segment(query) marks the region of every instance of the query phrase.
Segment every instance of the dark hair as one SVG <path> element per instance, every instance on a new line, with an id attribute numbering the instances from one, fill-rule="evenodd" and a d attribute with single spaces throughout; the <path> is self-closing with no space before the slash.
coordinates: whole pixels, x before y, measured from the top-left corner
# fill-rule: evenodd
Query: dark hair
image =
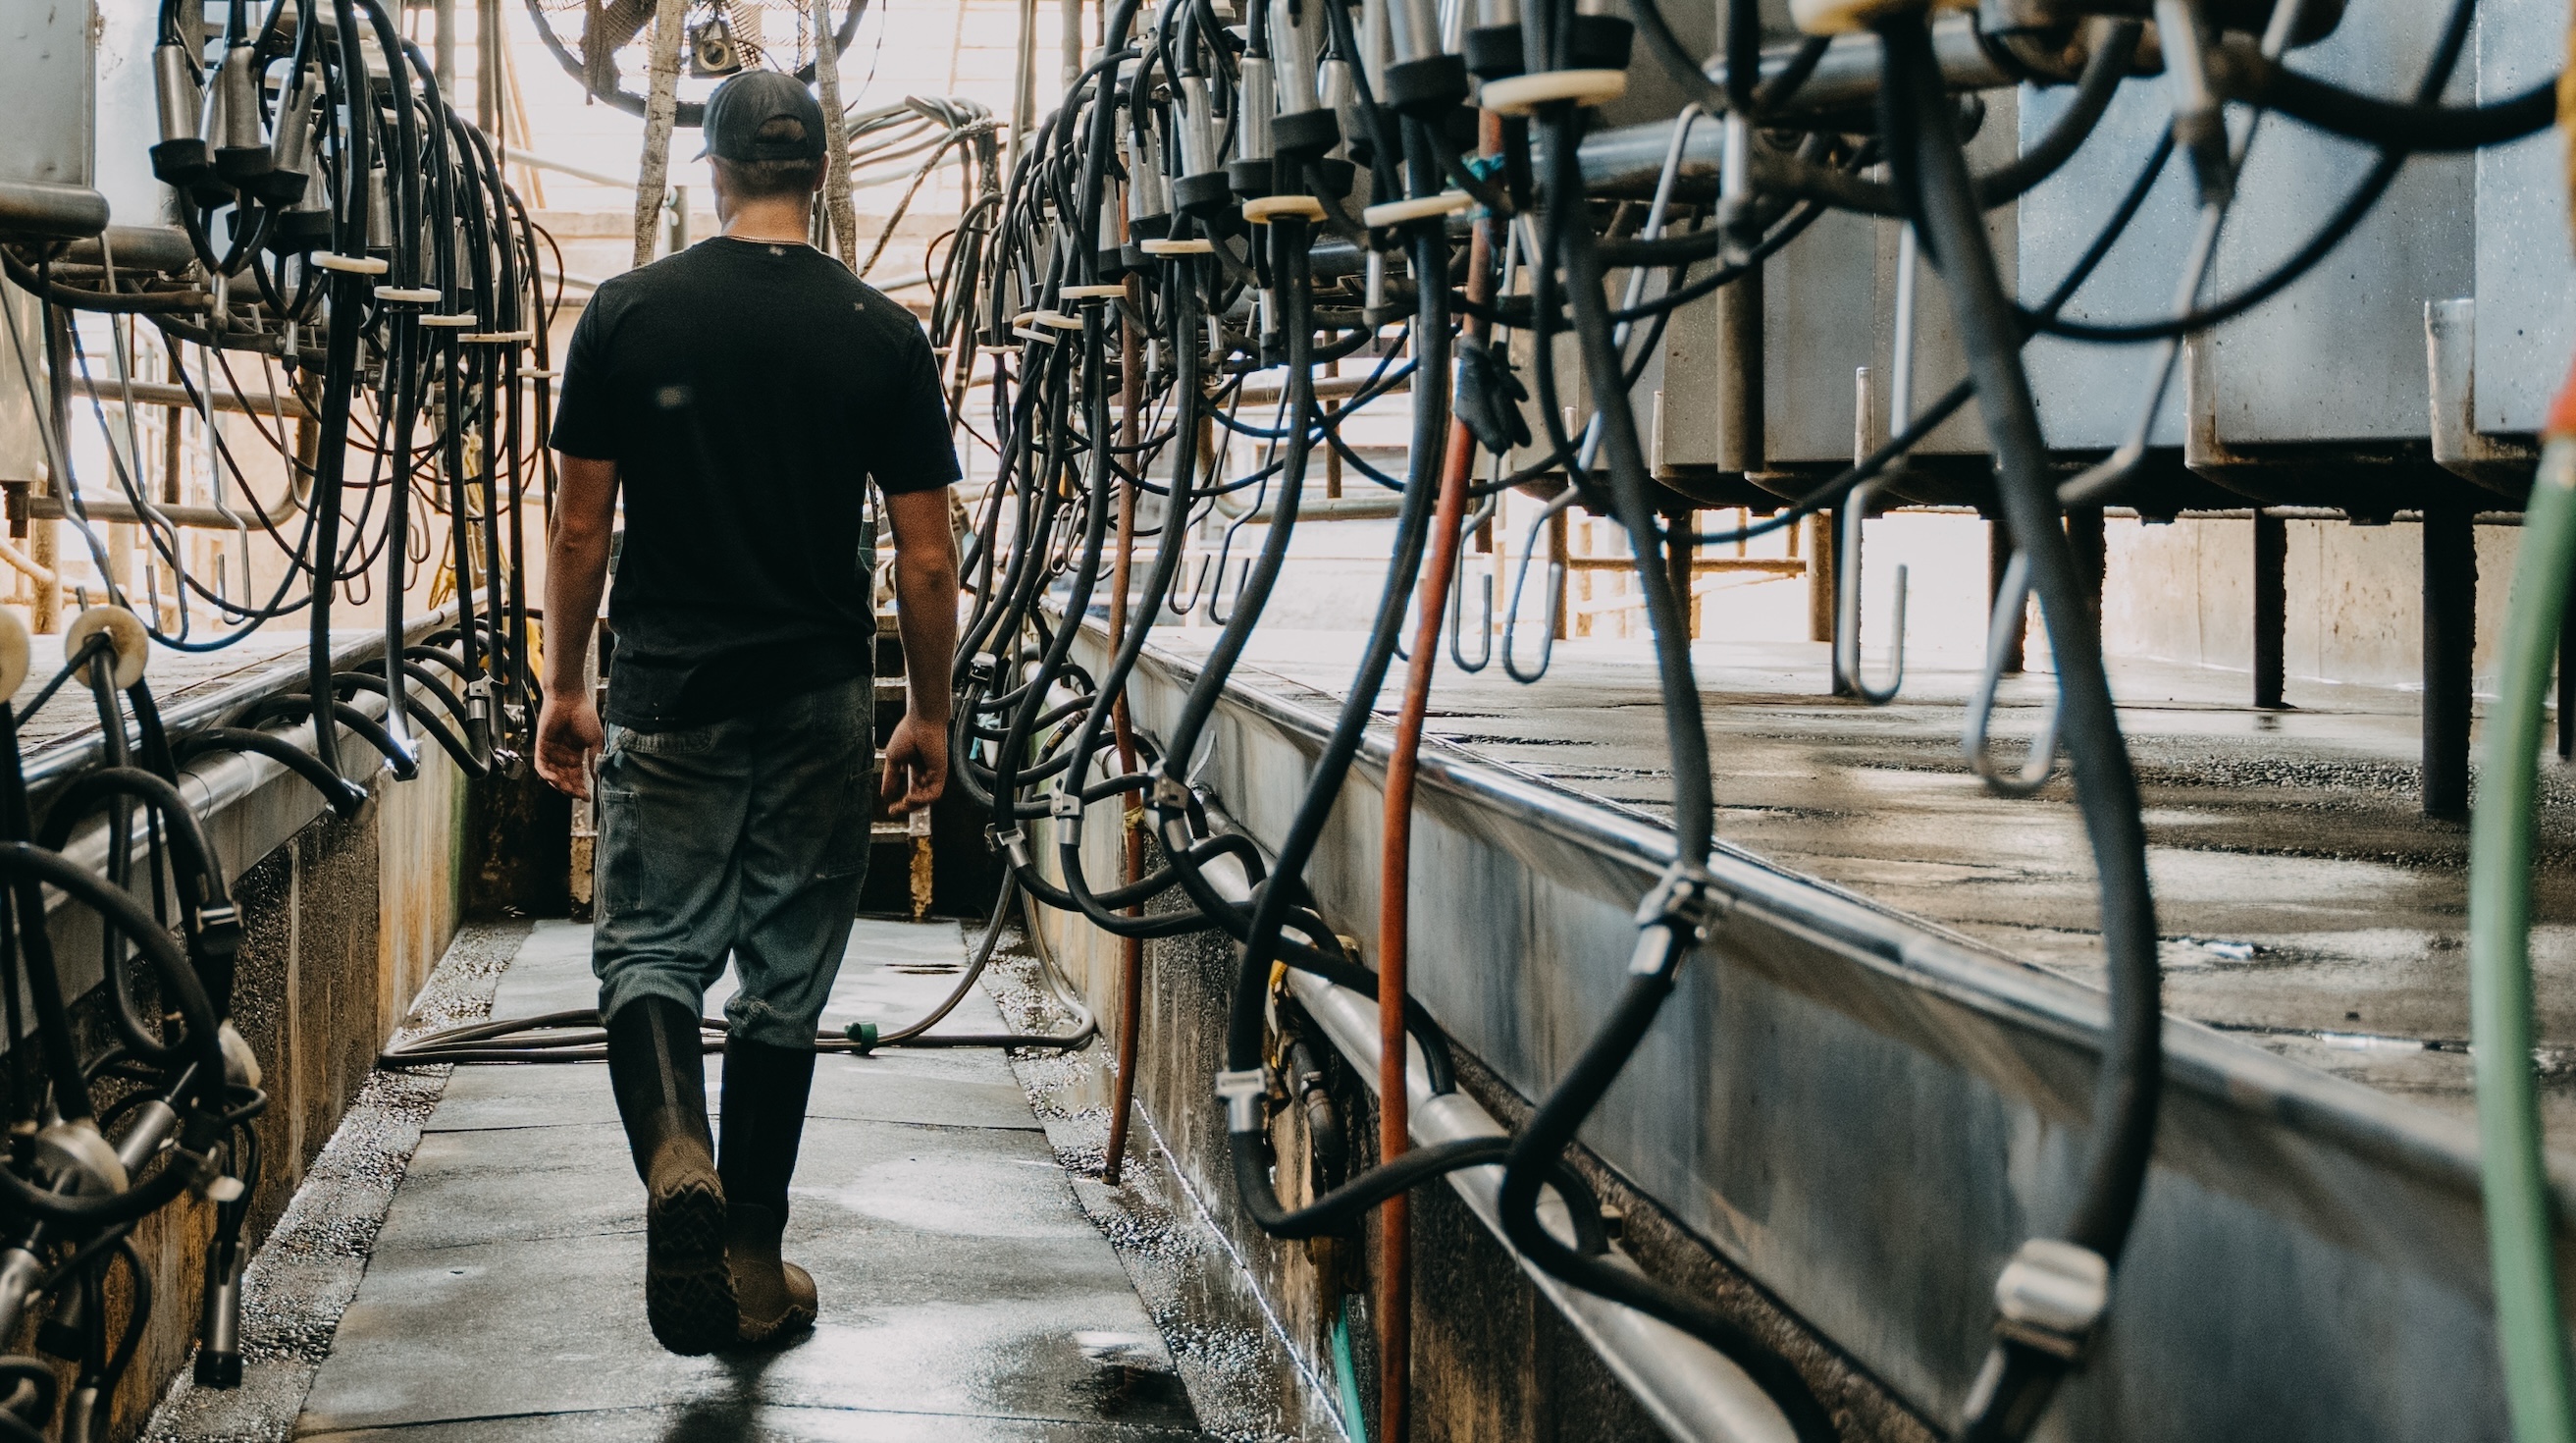
<path id="1" fill-rule="evenodd" d="M 713 157 L 710 164 L 723 176 L 731 193 L 739 200 L 757 200 L 812 193 L 817 183 L 823 162 L 802 160 L 736 161 Z M 779 115 L 763 123 L 754 136 L 758 142 L 796 142 L 806 139 L 804 124 L 792 117 Z"/>

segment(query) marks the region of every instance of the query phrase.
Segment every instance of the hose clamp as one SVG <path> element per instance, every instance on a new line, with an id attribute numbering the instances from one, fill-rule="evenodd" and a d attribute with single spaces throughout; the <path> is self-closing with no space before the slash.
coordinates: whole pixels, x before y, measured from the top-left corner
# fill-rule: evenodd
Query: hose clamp
<path id="1" fill-rule="evenodd" d="M 1262 1128 L 1261 1106 L 1268 1096 L 1267 1074 L 1260 1068 L 1239 1071 L 1220 1071 L 1215 1074 L 1215 1092 L 1226 1106 L 1229 1132 L 1238 1133 L 1259 1132 Z"/>
<path id="2" fill-rule="evenodd" d="M 241 932 L 239 913 L 235 905 L 227 904 L 202 907 L 197 914 L 199 948 L 211 954 L 231 955 L 237 951 Z"/>
<path id="3" fill-rule="evenodd" d="M 1702 942 L 1733 907 L 1733 897 L 1720 889 L 1705 867 L 1677 863 L 1668 868 L 1641 901 L 1635 917 L 1639 927 L 1666 925 L 1693 943 Z"/>
<path id="4" fill-rule="evenodd" d="M 1031 865 L 1031 858 L 1027 848 L 1025 831 L 1015 823 L 1006 830 L 998 827 L 988 827 L 987 834 L 990 845 L 1005 854 L 1014 868 L 1025 869 Z"/>
<path id="5" fill-rule="evenodd" d="M 2089 1248 L 2063 1240 L 2036 1238 L 2026 1241 L 1998 1278 L 1995 1291 L 1998 1314 L 1995 1331 L 2002 1337 L 2071 1362 L 2083 1354 L 2106 1307 L 2111 1270 L 2108 1260 Z"/>
<path id="6" fill-rule="evenodd" d="M 1676 862 L 1641 901 L 1636 916 L 1639 932 L 1629 971 L 1634 976 L 1670 977 L 1690 949 L 1704 941 L 1733 905 L 1733 899 L 1719 889 L 1704 867 L 1686 867 Z"/>
<path id="7" fill-rule="evenodd" d="M 1156 809 L 1166 812 L 1186 811 L 1192 800 L 1190 790 L 1184 782 L 1172 776 L 1167 770 L 1157 775 L 1152 791 L 1151 800 Z"/>
<path id="8" fill-rule="evenodd" d="M 1049 815 L 1053 819 L 1078 821 L 1082 816 L 1084 805 L 1080 795 L 1068 788 L 1059 788 L 1049 797 Z"/>

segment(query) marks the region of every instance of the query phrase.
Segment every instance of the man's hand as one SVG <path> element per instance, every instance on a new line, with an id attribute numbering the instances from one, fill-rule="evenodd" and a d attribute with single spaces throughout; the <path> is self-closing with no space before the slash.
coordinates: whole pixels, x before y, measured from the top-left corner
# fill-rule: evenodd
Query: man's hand
<path id="1" fill-rule="evenodd" d="M 615 462 L 557 453 L 559 483 L 548 553 L 544 646 L 544 699 L 537 730 L 535 765 L 541 777 L 558 791 L 587 800 L 590 794 L 588 760 L 604 743 L 603 728 L 592 697 L 587 661 L 606 578 L 619 478 Z"/>
<path id="2" fill-rule="evenodd" d="M 948 739 L 945 727 L 925 723 L 908 710 L 893 732 L 883 755 L 882 795 L 892 816 L 903 816 L 932 804 L 943 794 L 948 770 Z"/>
<path id="3" fill-rule="evenodd" d="M 604 744 L 604 732 L 595 706 L 586 694 L 576 691 L 548 693 L 543 704 L 537 730 L 535 764 L 540 776 L 557 790 L 586 801 L 590 797 L 589 760 Z M 942 757 L 944 778 L 944 736 Z"/>

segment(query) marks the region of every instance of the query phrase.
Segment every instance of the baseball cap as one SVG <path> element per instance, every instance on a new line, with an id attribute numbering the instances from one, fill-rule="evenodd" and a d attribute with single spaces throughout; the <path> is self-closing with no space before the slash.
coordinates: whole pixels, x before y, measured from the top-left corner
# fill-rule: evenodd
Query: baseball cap
<path id="1" fill-rule="evenodd" d="M 825 122 L 822 110 L 812 93 L 793 77 L 776 70 L 749 69 L 724 81 L 704 104 L 702 129 L 705 147 L 700 155 L 741 163 L 772 161 L 820 161 L 825 155 Z M 803 138 L 792 140 L 759 138 L 759 130 L 773 119 L 792 119 L 802 124 Z"/>

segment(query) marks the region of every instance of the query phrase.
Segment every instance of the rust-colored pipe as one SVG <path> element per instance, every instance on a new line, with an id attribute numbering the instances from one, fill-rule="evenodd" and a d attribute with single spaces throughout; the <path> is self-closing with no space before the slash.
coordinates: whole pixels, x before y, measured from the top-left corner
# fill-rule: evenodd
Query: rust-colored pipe
<path id="1" fill-rule="evenodd" d="M 1112 1112 L 1102 1179 L 1112 1187 L 1120 1184 L 1135 1085 L 1143 982 L 1143 938 L 1122 937 Z M 1127 623 L 1135 524 L 1135 487 L 1120 485 L 1108 628 L 1113 650 L 1122 643 Z M 1142 379 L 1141 347 L 1135 326 L 1121 322 L 1121 435 L 1131 458 L 1138 453 Z M 1144 840 L 1139 811 L 1132 803 L 1122 803 L 1123 883 L 1132 884 L 1142 877 Z M 1122 772 L 1133 772 L 1136 765 L 1133 732 L 1124 690 L 1113 700 L 1112 720 Z M 1142 314 L 1141 282 L 1132 274 L 1126 278 L 1130 314 Z M 1126 909 L 1129 916 L 1142 915 L 1139 903 Z M 1120 233 L 1124 238 L 1124 205 L 1120 205 Z"/>
<path id="2" fill-rule="evenodd" d="M 1449 589 L 1454 582 L 1475 443 L 1466 425 L 1453 419 L 1445 455 L 1427 565 L 1419 594 L 1417 623 L 1385 781 L 1378 981 L 1381 1039 L 1379 1156 L 1389 1162 L 1409 1149 L 1408 1037 L 1403 1023 L 1408 986 L 1410 828 L 1417 760 Z M 1409 1434 L 1411 1303 L 1409 1195 L 1400 1193 L 1381 1205 L 1381 1254 L 1377 1303 L 1380 1350 L 1378 1436 L 1385 1443 L 1401 1443 Z M 1482 221 L 1474 232 L 1469 273 L 1469 298 L 1481 304 L 1489 298 L 1490 221 Z M 1481 123 L 1485 151 L 1499 149 L 1499 119 L 1488 112 Z M 1485 328 L 1470 322 L 1480 340 Z"/>

